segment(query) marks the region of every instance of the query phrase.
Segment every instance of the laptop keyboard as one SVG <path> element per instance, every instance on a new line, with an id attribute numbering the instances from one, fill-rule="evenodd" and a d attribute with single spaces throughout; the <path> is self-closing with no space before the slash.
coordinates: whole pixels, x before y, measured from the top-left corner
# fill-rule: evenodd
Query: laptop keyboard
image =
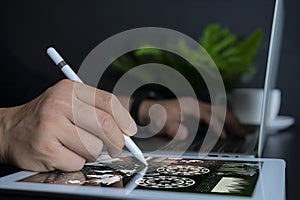
<path id="1" fill-rule="evenodd" d="M 218 141 L 215 145 L 212 150 L 212 152 L 217 153 L 240 153 L 242 152 L 242 148 L 245 142 L 245 140 L 240 138 L 227 138 L 229 139 L 222 140 L 218 140 Z M 193 143 L 187 151 L 190 152 L 197 152 L 199 151 L 202 144 L 203 140 L 196 140 L 196 142 L 194 141 Z"/>
<path id="2" fill-rule="evenodd" d="M 245 150 L 246 139 L 237 137 L 233 134 L 229 134 L 227 139 L 219 139 L 215 145 L 214 146 L 212 150 L 213 153 L 243 153 Z M 200 122 L 198 132 L 192 143 L 188 149 L 187 152 L 199 152 L 199 151 L 201 147 L 208 128 L 206 124 Z M 244 130 L 248 134 L 254 133 L 257 128 L 258 127 L 252 126 L 243 126 Z"/>
<path id="3" fill-rule="evenodd" d="M 242 148 L 245 141 L 244 139 L 238 138 L 228 138 L 230 139 L 223 140 L 219 140 L 213 150 L 216 152 L 225 153 L 240 153 Z"/>

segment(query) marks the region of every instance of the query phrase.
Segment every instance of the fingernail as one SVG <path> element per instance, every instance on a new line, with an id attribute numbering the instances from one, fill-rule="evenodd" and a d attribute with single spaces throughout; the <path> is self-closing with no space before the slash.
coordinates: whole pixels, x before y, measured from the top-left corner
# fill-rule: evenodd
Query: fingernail
<path id="1" fill-rule="evenodd" d="M 127 130 L 127 133 L 131 136 L 136 134 L 137 132 L 137 127 L 135 123 L 133 122 L 132 122 Z"/>
<path id="2" fill-rule="evenodd" d="M 113 158 L 115 158 L 119 156 L 122 152 L 122 150 L 114 150 L 110 151 L 110 156 Z"/>

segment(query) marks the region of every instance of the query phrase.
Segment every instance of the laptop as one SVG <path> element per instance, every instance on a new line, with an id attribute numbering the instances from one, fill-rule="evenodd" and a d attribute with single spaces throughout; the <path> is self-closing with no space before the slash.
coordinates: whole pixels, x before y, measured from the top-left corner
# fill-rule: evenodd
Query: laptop
<path id="1" fill-rule="evenodd" d="M 211 154 L 211 155 L 215 155 L 235 157 L 248 156 L 257 157 L 261 157 L 264 149 L 266 135 L 267 129 L 267 113 L 270 106 L 270 96 L 271 92 L 276 86 L 277 74 L 279 62 L 282 36 L 284 20 L 284 10 L 283 1 L 276 1 L 274 8 L 273 16 L 272 21 L 272 25 L 270 30 L 269 45 L 267 56 L 266 70 L 265 73 L 263 89 L 263 100 L 261 112 L 260 123 L 258 127 L 244 125 L 244 129 L 246 130 L 246 139 L 231 138 L 226 141 L 219 141 Z"/>
<path id="2" fill-rule="evenodd" d="M 8 194 L 27 195 L 50 197 L 66 197 L 88 199 L 86 198 L 121 199 L 239 199 L 285 199 L 285 162 L 281 160 L 260 158 L 262 154 L 265 138 L 266 122 L 265 115 L 269 102 L 270 91 L 275 85 L 276 76 L 279 54 L 281 34 L 283 23 L 283 0 L 270 0 L 268 6 L 273 4 L 270 32 L 268 39 L 267 61 L 264 82 L 263 112 L 261 114 L 261 122 L 258 128 L 254 127 L 253 148 L 244 154 L 238 153 L 215 154 L 222 157 L 199 157 L 198 150 L 178 156 L 175 152 L 151 152 L 156 148 L 167 144 L 160 138 L 135 139 L 139 146 L 144 150 L 149 166 L 145 167 L 131 156 L 124 152 L 120 157 L 112 159 L 104 153 L 94 163 L 87 163 L 81 171 L 68 173 L 58 171 L 43 173 L 24 171 L 19 172 L 0 178 L 0 195 Z M 220 1 L 214 1 L 216 7 L 221 7 L 228 2 Z M 185 5 L 194 5 L 197 1 L 185 2 L 179 1 Z M 203 5 L 212 3 L 212 1 L 202 1 Z M 261 4 L 261 0 L 255 2 Z"/>
<path id="3" fill-rule="evenodd" d="M 262 77 L 263 98 L 262 107 L 260 115 L 261 122 L 257 125 L 242 125 L 246 133 L 246 137 L 243 139 L 235 137 L 229 131 L 230 138 L 223 140 L 219 139 L 212 149 L 208 154 L 210 156 L 233 157 L 261 157 L 263 152 L 267 128 L 266 114 L 269 106 L 270 106 L 270 93 L 276 86 L 277 73 L 278 69 L 281 43 L 284 19 L 284 10 L 283 1 L 268 1 L 274 3 L 273 8 L 272 17 L 270 22 L 271 26 L 266 29 L 265 40 L 263 45 L 265 50 L 262 54 L 267 62 L 259 64 L 263 69 L 265 64 L 265 70 L 257 70 L 265 73 Z M 177 142 L 167 148 L 171 151 L 176 150 L 180 152 L 185 151 L 185 154 L 192 154 L 199 151 L 203 146 L 204 137 L 207 131 L 208 126 L 203 123 L 199 124 L 198 132 L 188 148 L 184 143 Z M 170 142 L 167 138 L 155 137 L 144 139 L 136 138 L 137 143 L 146 151 L 150 152 L 163 147 Z M 192 118 L 184 121 L 192 121 Z"/>

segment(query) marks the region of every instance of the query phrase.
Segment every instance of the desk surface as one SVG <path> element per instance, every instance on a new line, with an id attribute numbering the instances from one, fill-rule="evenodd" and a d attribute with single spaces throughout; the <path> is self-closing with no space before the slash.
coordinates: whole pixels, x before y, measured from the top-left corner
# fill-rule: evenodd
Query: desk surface
<path id="1" fill-rule="evenodd" d="M 273 135 L 269 135 L 266 141 L 266 146 L 264 152 L 264 157 L 269 158 L 277 158 L 284 159 L 287 164 L 286 173 L 287 181 L 286 185 L 287 193 L 287 200 L 299 199 L 298 182 L 300 179 L 300 173 L 298 172 L 300 167 L 300 163 L 299 156 L 297 155 L 300 151 L 300 135 L 296 133 L 299 128 L 294 127 L 290 129 Z M 6 193 L 0 193 L 1 199 L 5 196 L 5 199 L 44 199 L 46 198 L 33 197 L 29 194 L 25 196 L 14 193 L 12 196 L 10 192 Z M 48 199 L 60 199 L 63 197 L 55 196 Z M 7 166 L 0 166 L 0 171 Z M 74 197 L 71 198 L 74 199 Z"/>

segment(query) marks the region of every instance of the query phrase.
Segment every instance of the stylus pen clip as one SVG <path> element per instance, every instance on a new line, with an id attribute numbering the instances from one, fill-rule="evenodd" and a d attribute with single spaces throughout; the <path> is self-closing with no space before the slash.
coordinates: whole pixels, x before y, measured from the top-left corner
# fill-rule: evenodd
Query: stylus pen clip
<path id="1" fill-rule="evenodd" d="M 71 80 L 77 81 L 78 82 L 83 83 L 83 82 L 71 68 L 63 59 L 56 50 L 52 47 L 51 47 L 47 49 L 47 53 L 48 55 L 52 60 L 61 70 L 66 76 L 68 78 Z M 125 145 L 130 152 L 140 161 L 145 165 L 148 165 L 147 162 L 144 157 L 142 152 L 138 147 L 132 140 L 131 138 L 125 135 L 124 134 L 125 144 Z"/>

